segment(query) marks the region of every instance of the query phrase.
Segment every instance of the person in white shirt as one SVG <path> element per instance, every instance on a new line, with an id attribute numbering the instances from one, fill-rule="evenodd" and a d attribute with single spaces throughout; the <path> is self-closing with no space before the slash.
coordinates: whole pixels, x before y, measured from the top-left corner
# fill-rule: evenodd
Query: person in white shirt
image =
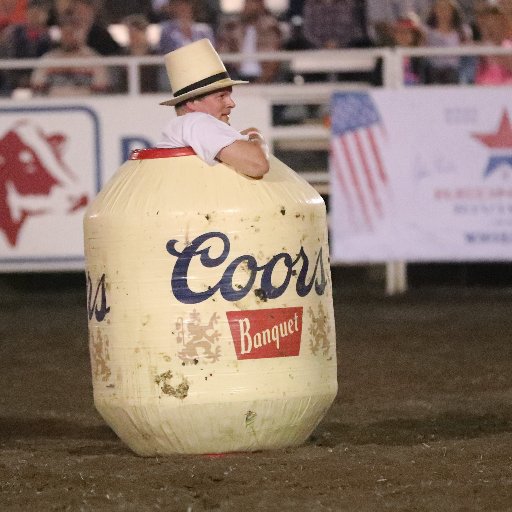
<path id="1" fill-rule="evenodd" d="M 268 172 L 269 167 L 267 146 L 260 132 L 255 128 L 249 128 L 239 132 L 229 124 L 231 110 L 236 106 L 232 98 L 232 86 L 248 82 L 230 79 L 222 61 L 208 39 L 202 39 L 171 52 L 165 55 L 165 62 L 174 97 L 160 104 L 175 107 L 177 116 L 164 127 L 162 138 L 156 146 L 160 148 L 175 148 L 189 146 L 208 164 L 212 166 L 220 162 L 228 165 L 245 175 L 254 178 L 260 178 Z"/>

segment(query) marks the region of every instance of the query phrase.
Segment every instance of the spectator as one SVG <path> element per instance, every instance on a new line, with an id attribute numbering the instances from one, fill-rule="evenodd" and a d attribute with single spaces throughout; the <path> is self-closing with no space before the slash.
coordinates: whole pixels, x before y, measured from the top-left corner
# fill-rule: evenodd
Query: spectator
<path id="1" fill-rule="evenodd" d="M 399 18 L 395 23 L 393 27 L 393 41 L 395 46 L 402 47 L 417 47 L 423 44 L 423 34 L 420 27 L 419 22 L 414 16 L 410 15 L 405 18 Z M 420 59 L 405 56 L 403 62 L 404 85 L 416 85 L 422 83 L 422 74 L 420 64 Z"/>
<path id="2" fill-rule="evenodd" d="M 35 93 L 56 96 L 64 96 L 87 95 L 93 93 L 106 92 L 109 86 L 108 70 L 102 66 L 82 66 L 78 65 L 71 67 L 53 67 L 37 68 L 33 73 L 31 79 L 31 87 Z M 96 51 L 86 45 L 86 34 L 83 25 L 73 18 L 65 18 L 61 24 L 61 38 L 59 47 L 44 54 L 41 59 L 77 58 L 92 57 L 99 55 Z"/>
<path id="3" fill-rule="evenodd" d="M 9 73 L 3 70 L 0 70 L 0 97 L 9 96 L 12 90 L 9 88 L 9 81 L 8 77 Z M 2 35 L 0 31 L 0 59 L 7 59 L 7 49 L 1 36 Z"/>
<path id="4" fill-rule="evenodd" d="M 25 22 L 26 18 L 26 10 L 27 0 L 0 0 L 0 33 L 8 26 L 14 24 L 19 24 Z"/>
<path id="5" fill-rule="evenodd" d="M 302 122 L 303 118 L 314 118 L 319 108 L 314 105 L 273 105 L 272 109 L 274 124 L 278 125 Z M 306 38 L 303 33 L 303 21 L 300 15 L 296 15 L 291 18 L 290 22 L 290 34 L 283 44 L 283 50 L 290 51 L 314 50 L 316 46 Z M 285 81 L 294 83 L 298 85 L 308 82 L 323 81 L 326 77 L 321 73 L 298 73 L 286 66 L 283 72 L 283 77 Z"/>
<path id="6" fill-rule="evenodd" d="M 124 54 L 134 56 L 138 56 L 153 55 L 157 53 L 151 46 L 147 37 L 147 29 L 149 25 L 148 19 L 143 14 L 133 14 L 128 16 L 123 20 L 123 24 L 128 28 L 128 45 L 124 50 Z M 158 67 L 154 65 L 140 65 L 140 90 L 142 93 L 158 91 Z M 124 74 L 124 82 L 119 89 L 125 92 L 127 88 L 126 77 Z"/>
<path id="7" fill-rule="evenodd" d="M 169 11 L 171 19 L 161 23 L 161 35 L 158 49 L 159 53 L 166 54 L 194 41 L 206 38 L 215 46 L 213 29 L 208 24 L 196 22 L 194 18 L 194 4 L 189 0 L 171 0 L 169 4 Z"/>
<path id="8" fill-rule="evenodd" d="M 71 14 L 71 8 L 72 0 L 52 0 L 52 6 L 50 10 L 48 25 L 53 26 L 58 26 L 61 19 L 63 19 Z"/>
<path id="9" fill-rule="evenodd" d="M 425 33 L 425 45 L 432 47 L 457 47 L 468 42 L 472 39 L 469 27 L 464 23 L 461 11 L 456 0 L 436 0 L 431 10 L 426 23 L 423 28 Z M 441 57 L 430 57 L 426 58 L 425 74 L 425 82 L 428 84 L 455 84 L 459 83 L 459 76 L 460 56 L 443 56 Z"/>
<path id="10" fill-rule="evenodd" d="M 147 17 L 151 16 L 152 10 L 151 0 L 109 0 L 104 2 L 101 11 L 101 16 L 104 24 L 108 25 L 113 24 L 123 23 L 124 18 L 135 13 L 140 13 Z"/>
<path id="11" fill-rule="evenodd" d="M 331 49 L 338 48 L 347 48 L 352 46 L 354 42 L 360 40 L 365 36 L 366 30 L 363 25 L 364 21 L 361 19 L 359 5 L 356 0 L 305 0 L 303 13 L 304 17 L 304 34 L 318 49 L 323 48 Z"/>
<path id="12" fill-rule="evenodd" d="M 365 0 L 366 6 L 366 26 L 369 37 L 379 46 L 390 46 L 395 45 L 394 34 L 394 26 L 397 20 L 407 18 L 410 12 L 416 13 L 421 17 L 428 12 L 431 6 L 432 0 Z"/>
<path id="13" fill-rule="evenodd" d="M 169 0 L 151 0 L 151 10 L 150 21 L 153 23 L 157 23 L 168 19 L 169 15 L 168 9 L 169 7 Z"/>
<path id="14" fill-rule="evenodd" d="M 465 21 L 467 23 L 471 26 L 474 20 L 475 6 L 475 0 L 458 0 L 458 3 Z"/>
<path id="15" fill-rule="evenodd" d="M 260 52 L 268 52 L 279 51 L 282 47 L 282 37 L 278 20 L 266 8 L 263 0 L 245 0 L 240 16 L 229 19 L 221 26 L 217 35 L 219 52 L 249 54 Z M 245 58 L 241 63 L 229 66 L 230 72 L 238 78 L 256 83 L 269 83 L 275 80 L 280 70 L 280 63 L 275 61 L 262 62 L 252 59 Z"/>
<path id="16" fill-rule="evenodd" d="M 161 28 L 160 39 L 157 50 L 158 53 L 165 54 L 175 50 L 187 44 L 203 39 L 208 39 L 214 46 L 214 36 L 213 29 L 207 24 L 196 22 L 194 18 L 194 4 L 187 0 L 169 0 L 167 8 L 169 18 L 161 23 Z M 158 90 L 165 90 L 168 86 L 168 79 L 164 68 L 160 68 L 158 79 Z"/>
<path id="17" fill-rule="evenodd" d="M 6 37 L 6 29 L 14 24 L 24 23 L 26 18 L 26 4 L 27 0 L 0 0 L 0 59 L 8 58 Z M 0 70 L 0 96 L 5 96 L 11 94 L 9 73 Z"/>
<path id="18" fill-rule="evenodd" d="M 213 30 L 215 34 L 217 32 L 220 15 L 222 11 L 220 4 L 220 0 L 196 0 L 195 5 L 195 17 L 197 21 L 208 24 Z"/>
<path id="19" fill-rule="evenodd" d="M 512 17 L 512 0 L 499 0 L 499 5 L 505 15 L 509 17 L 509 18 Z"/>
<path id="20" fill-rule="evenodd" d="M 147 29 L 149 25 L 149 22 L 145 15 L 141 14 L 130 14 L 121 21 L 127 27 L 128 35 L 128 43 L 126 48 L 124 49 L 123 54 L 138 56 L 151 55 L 156 53 L 155 49 L 151 47 L 150 43 L 147 37 Z"/>
<path id="21" fill-rule="evenodd" d="M 297 15 L 293 17 L 290 21 L 290 34 L 283 45 L 283 49 L 289 51 L 293 51 L 308 50 L 315 49 L 315 45 L 304 35 L 303 28 L 303 21 L 302 17 Z"/>
<path id="22" fill-rule="evenodd" d="M 52 43 L 47 25 L 50 3 L 48 0 L 29 0 L 27 6 L 27 11 L 26 22 L 18 24 L 11 25 L 4 31 L 7 58 L 19 59 L 26 58 L 38 58 L 50 50 Z M 29 70 L 13 70 L 8 74 L 9 86 L 11 90 L 18 88 L 29 88 L 31 71 Z"/>
<path id="23" fill-rule="evenodd" d="M 86 42 L 87 46 L 93 49 L 98 53 L 102 55 L 117 55 L 121 54 L 122 50 L 121 46 L 116 42 L 110 34 L 107 28 L 100 23 L 98 19 L 98 8 L 95 0 L 71 0 L 66 13 L 70 15 L 81 22 L 86 32 Z"/>
<path id="24" fill-rule="evenodd" d="M 295 17 L 299 16 L 302 20 L 303 16 L 304 4 L 304 0 L 289 0 L 288 4 L 288 8 L 285 14 L 285 19 L 291 23 Z"/>
<path id="25" fill-rule="evenodd" d="M 487 5 L 479 9 L 476 15 L 477 23 L 481 32 L 482 41 L 484 44 L 498 46 L 508 48 L 512 48 L 512 33 L 511 20 L 500 6 L 496 5 Z M 476 74 L 475 83 L 481 85 L 491 85 L 512 84 L 512 56 L 506 55 L 502 56 L 482 56 L 479 61 Z"/>

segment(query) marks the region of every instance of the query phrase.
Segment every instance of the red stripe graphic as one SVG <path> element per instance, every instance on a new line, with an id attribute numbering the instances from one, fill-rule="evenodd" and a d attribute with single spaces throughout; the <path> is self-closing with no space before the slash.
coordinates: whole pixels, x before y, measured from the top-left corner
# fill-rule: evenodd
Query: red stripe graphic
<path id="1" fill-rule="evenodd" d="M 345 158 L 346 158 L 351 177 L 362 212 L 366 224 L 371 230 L 372 226 L 372 223 L 368 209 L 368 206 L 364 197 L 361 186 L 358 176 L 357 170 L 355 165 L 346 140 L 343 136 L 339 138 L 341 142 Z"/>
<path id="2" fill-rule="evenodd" d="M 367 132 L 373 155 L 377 164 L 377 168 L 379 172 L 379 175 L 383 183 L 387 185 L 388 181 L 387 175 L 385 172 L 381 157 L 372 131 L 368 128 Z"/>
<path id="3" fill-rule="evenodd" d="M 356 142 L 357 150 L 358 151 L 362 166 L 366 179 L 372 200 L 376 210 L 379 217 L 383 216 L 382 204 L 377 194 L 377 192 L 373 177 L 362 145 L 359 133 L 355 131 L 354 136 Z"/>
<path id="4" fill-rule="evenodd" d="M 357 233 L 369 230 L 373 231 L 386 217 L 389 200 L 388 178 L 379 147 L 379 138 L 373 128 L 362 128 L 331 138 L 332 153 L 331 164 L 334 198 L 337 193 L 340 200 L 333 199 L 333 212 L 337 212 L 333 218 L 337 223 L 341 223 L 341 230 Z"/>

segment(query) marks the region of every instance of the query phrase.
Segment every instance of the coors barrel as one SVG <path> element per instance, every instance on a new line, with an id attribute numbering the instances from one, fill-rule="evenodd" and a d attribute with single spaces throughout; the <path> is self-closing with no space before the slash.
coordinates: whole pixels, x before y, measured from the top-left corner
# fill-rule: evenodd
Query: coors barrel
<path id="1" fill-rule="evenodd" d="M 132 154 L 89 206 L 84 218 L 89 339 L 95 407 L 119 437 L 138 455 L 151 456 L 178 453 L 216 453 L 281 448 L 303 443 L 325 414 L 337 393 L 335 336 L 325 206 L 321 197 L 311 186 L 275 157 L 271 157 L 270 170 L 260 181 L 248 178 L 223 165 L 207 166 L 190 148 L 137 150 Z"/>

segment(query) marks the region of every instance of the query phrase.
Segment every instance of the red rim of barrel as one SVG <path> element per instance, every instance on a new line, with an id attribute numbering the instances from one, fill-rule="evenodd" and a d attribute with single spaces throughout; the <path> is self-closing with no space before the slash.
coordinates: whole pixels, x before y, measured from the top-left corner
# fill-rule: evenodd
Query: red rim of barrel
<path id="1" fill-rule="evenodd" d="M 130 155 L 129 160 L 140 160 L 147 159 L 166 158 L 173 157 L 190 156 L 196 154 L 191 147 L 182 147 L 180 148 L 156 148 L 136 149 L 132 151 Z"/>

